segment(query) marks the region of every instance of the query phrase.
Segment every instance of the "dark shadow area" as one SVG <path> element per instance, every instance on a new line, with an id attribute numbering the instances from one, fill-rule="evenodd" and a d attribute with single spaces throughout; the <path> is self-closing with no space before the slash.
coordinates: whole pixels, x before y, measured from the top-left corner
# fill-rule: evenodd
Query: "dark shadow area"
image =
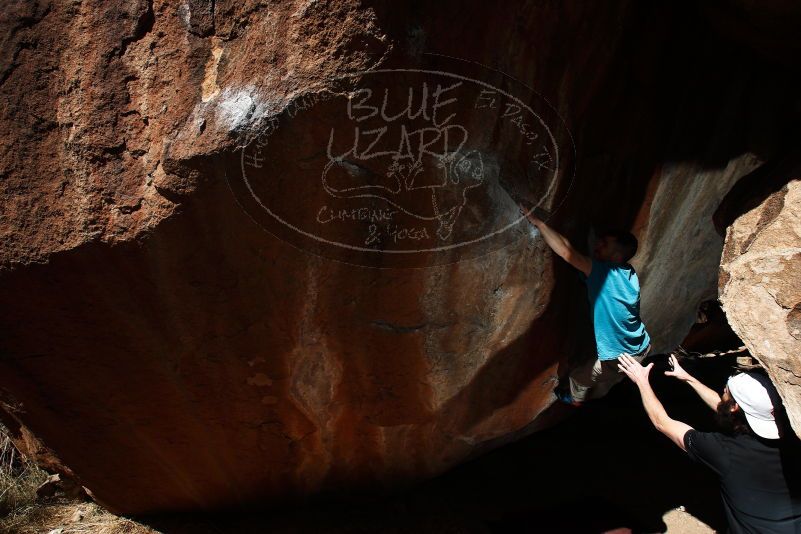
<path id="1" fill-rule="evenodd" d="M 699 307 L 696 321 L 680 346 L 687 351 L 704 354 L 716 351 L 732 351 L 742 347 L 743 343 L 731 328 L 723 310 L 717 300 L 709 300 L 701 303 Z"/>
<path id="2" fill-rule="evenodd" d="M 795 51 L 801 48 L 797 25 L 801 12 L 790 3 L 749 7 L 737 2 L 721 1 L 702 3 L 683 1 L 669 3 L 617 2 L 602 4 L 567 1 L 551 7 L 532 2 L 512 2 L 488 15 L 482 2 L 407 2 L 402 10 L 388 0 L 368 0 L 382 27 L 398 46 L 389 60 L 389 66 L 413 64 L 425 53 L 436 53 L 478 62 L 531 86 L 548 100 L 572 102 L 563 118 L 577 144 L 576 179 L 566 203 L 555 216 L 554 224 L 579 243 L 591 225 L 630 227 L 647 196 L 649 182 L 659 175 L 664 164 L 692 161 L 700 171 L 725 168 L 734 158 L 750 152 L 766 163 L 768 174 L 798 144 L 800 109 L 797 88 L 801 77 Z M 581 61 L 581 83 L 566 84 L 565 62 Z M 583 17 L 593 20 L 593 30 L 571 26 Z M 665 179 L 684 180 L 683 175 Z"/>
<path id="3" fill-rule="evenodd" d="M 577 410 L 557 405 L 548 410 L 565 421 L 500 448 L 400 494 L 382 498 L 312 499 L 304 506 L 267 510 L 234 511 L 210 516 L 166 516 L 146 518 L 147 523 L 167 533 L 226 532 L 556 532 L 595 533 L 624 527 L 636 532 L 664 532 L 663 514 L 680 506 L 714 529 L 726 528 L 715 475 L 690 461 L 686 454 L 653 429 L 642 408 L 637 390 L 627 381 L 614 388 L 608 396 Z M 713 414 L 686 385 L 664 375 L 665 355 L 656 355 L 652 383 L 671 415 L 705 431 L 714 429 Z M 720 391 L 734 364 L 734 356 L 685 360 L 685 368 L 709 385 Z"/>

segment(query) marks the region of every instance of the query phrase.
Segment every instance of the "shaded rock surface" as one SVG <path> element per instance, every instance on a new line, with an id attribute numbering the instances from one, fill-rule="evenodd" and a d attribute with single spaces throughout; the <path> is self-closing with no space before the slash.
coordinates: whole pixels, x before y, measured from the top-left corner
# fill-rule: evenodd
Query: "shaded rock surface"
<path id="1" fill-rule="evenodd" d="M 585 291 L 572 269 L 557 261 L 525 226 L 486 253 L 408 268 L 374 268 L 328 259 L 266 232 L 230 184 L 241 151 L 279 121 L 278 141 L 265 149 L 276 176 L 304 181 L 305 146 L 292 147 L 289 131 L 323 133 L 327 106 L 298 111 L 308 94 L 347 99 L 346 73 L 383 67 L 422 66 L 425 51 L 477 61 L 542 94 L 562 122 L 553 127 L 554 145 L 565 148 L 543 206 L 554 210 L 552 223 L 582 245 L 591 225 L 632 227 L 642 240 L 636 263 L 643 283 L 643 316 L 659 351 L 683 339 L 701 301 L 713 297 L 722 239 L 714 230 L 712 214 L 730 187 L 797 140 L 799 114 L 796 13 L 793 4 L 778 2 L 753 7 L 734 2 L 703 8 L 691 2 L 666 5 L 521 2 L 515 9 L 494 8 L 482 2 L 218 2 L 109 2 L 17 2 L 0 23 L 5 37 L 0 88 L 3 145 L 0 154 L 0 389 L 5 416 L 40 439 L 102 504 L 119 513 L 285 501 L 321 491 L 374 491 L 432 476 L 480 452 L 536 429 L 561 366 L 593 355 Z M 510 139 L 499 118 L 481 133 L 497 131 L 499 148 Z M 317 213 L 317 198 L 310 195 L 291 206 Z M 461 103 L 456 110 L 475 118 L 475 108 Z M 509 161 L 523 154 L 519 140 Z"/>

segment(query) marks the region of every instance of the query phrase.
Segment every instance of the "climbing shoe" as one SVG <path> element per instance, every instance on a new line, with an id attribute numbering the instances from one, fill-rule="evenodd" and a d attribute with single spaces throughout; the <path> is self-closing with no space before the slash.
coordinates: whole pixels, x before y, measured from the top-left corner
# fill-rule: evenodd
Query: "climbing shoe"
<path id="1" fill-rule="evenodd" d="M 580 407 L 582 403 L 574 400 L 569 392 L 557 388 L 553 390 L 557 399 L 561 402 L 565 404 L 570 405 L 574 407 Z"/>

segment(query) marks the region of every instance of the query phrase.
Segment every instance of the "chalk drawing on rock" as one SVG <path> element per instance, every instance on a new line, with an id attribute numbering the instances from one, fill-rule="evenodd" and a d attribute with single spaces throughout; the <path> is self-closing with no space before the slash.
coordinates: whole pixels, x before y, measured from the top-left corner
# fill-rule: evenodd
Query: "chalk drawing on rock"
<path id="1" fill-rule="evenodd" d="M 525 222 L 516 201 L 551 210 L 559 207 L 573 177 L 569 167 L 574 148 L 566 125 L 546 100 L 503 74 L 456 61 L 462 71 L 415 68 L 382 69 L 345 75 L 329 90 L 303 95 L 291 103 L 227 165 L 227 176 L 232 190 L 245 211 L 268 231 L 302 249 L 334 259 L 373 267 L 420 267 L 478 257 L 533 235 L 520 229 Z M 251 107 L 237 99 L 231 101 L 230 123 L 241 121 L 239 111 Z"/>

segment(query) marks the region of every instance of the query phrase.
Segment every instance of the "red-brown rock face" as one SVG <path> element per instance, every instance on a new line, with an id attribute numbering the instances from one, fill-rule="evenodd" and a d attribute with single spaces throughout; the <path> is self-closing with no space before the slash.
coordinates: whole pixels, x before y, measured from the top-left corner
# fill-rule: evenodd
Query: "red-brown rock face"
<path id="1" fill-rule="evenodd" d="M 583 247 L 590 225 L 632 227 L 642 239 L 636 263 L 643 286 L 643 315 L 658 350 L 670 349 L 686 334 L 699 302 L 714 296 L 721 242 L 710 217 L 730 187 L 789 143 L 799 111 L 793 48 L 797 44 L 789 6 L 754 31 L 748 12 L 735 4 L 704 13 L 692 4 L 655 10 L 640 3 L 525 3 L 501 9 L 479 2 L 286 1 L 260 2 L 183 2 L 16 3 L 3 21 L 0 189 L 0 395 L 5 418 L 37 438 L 107 506 L 120 513 L 219 506 L 259 500 L 273 503 L 318 492 L 392 487 L 441 472 L 470 456 L 537 428 L 537 416 L 549 405 L 558 365 L 594 354 L 586 298 L 580 280 L 521 222 L 512 198 L 522 197 L 552 212 L 551 222 Z"/>

